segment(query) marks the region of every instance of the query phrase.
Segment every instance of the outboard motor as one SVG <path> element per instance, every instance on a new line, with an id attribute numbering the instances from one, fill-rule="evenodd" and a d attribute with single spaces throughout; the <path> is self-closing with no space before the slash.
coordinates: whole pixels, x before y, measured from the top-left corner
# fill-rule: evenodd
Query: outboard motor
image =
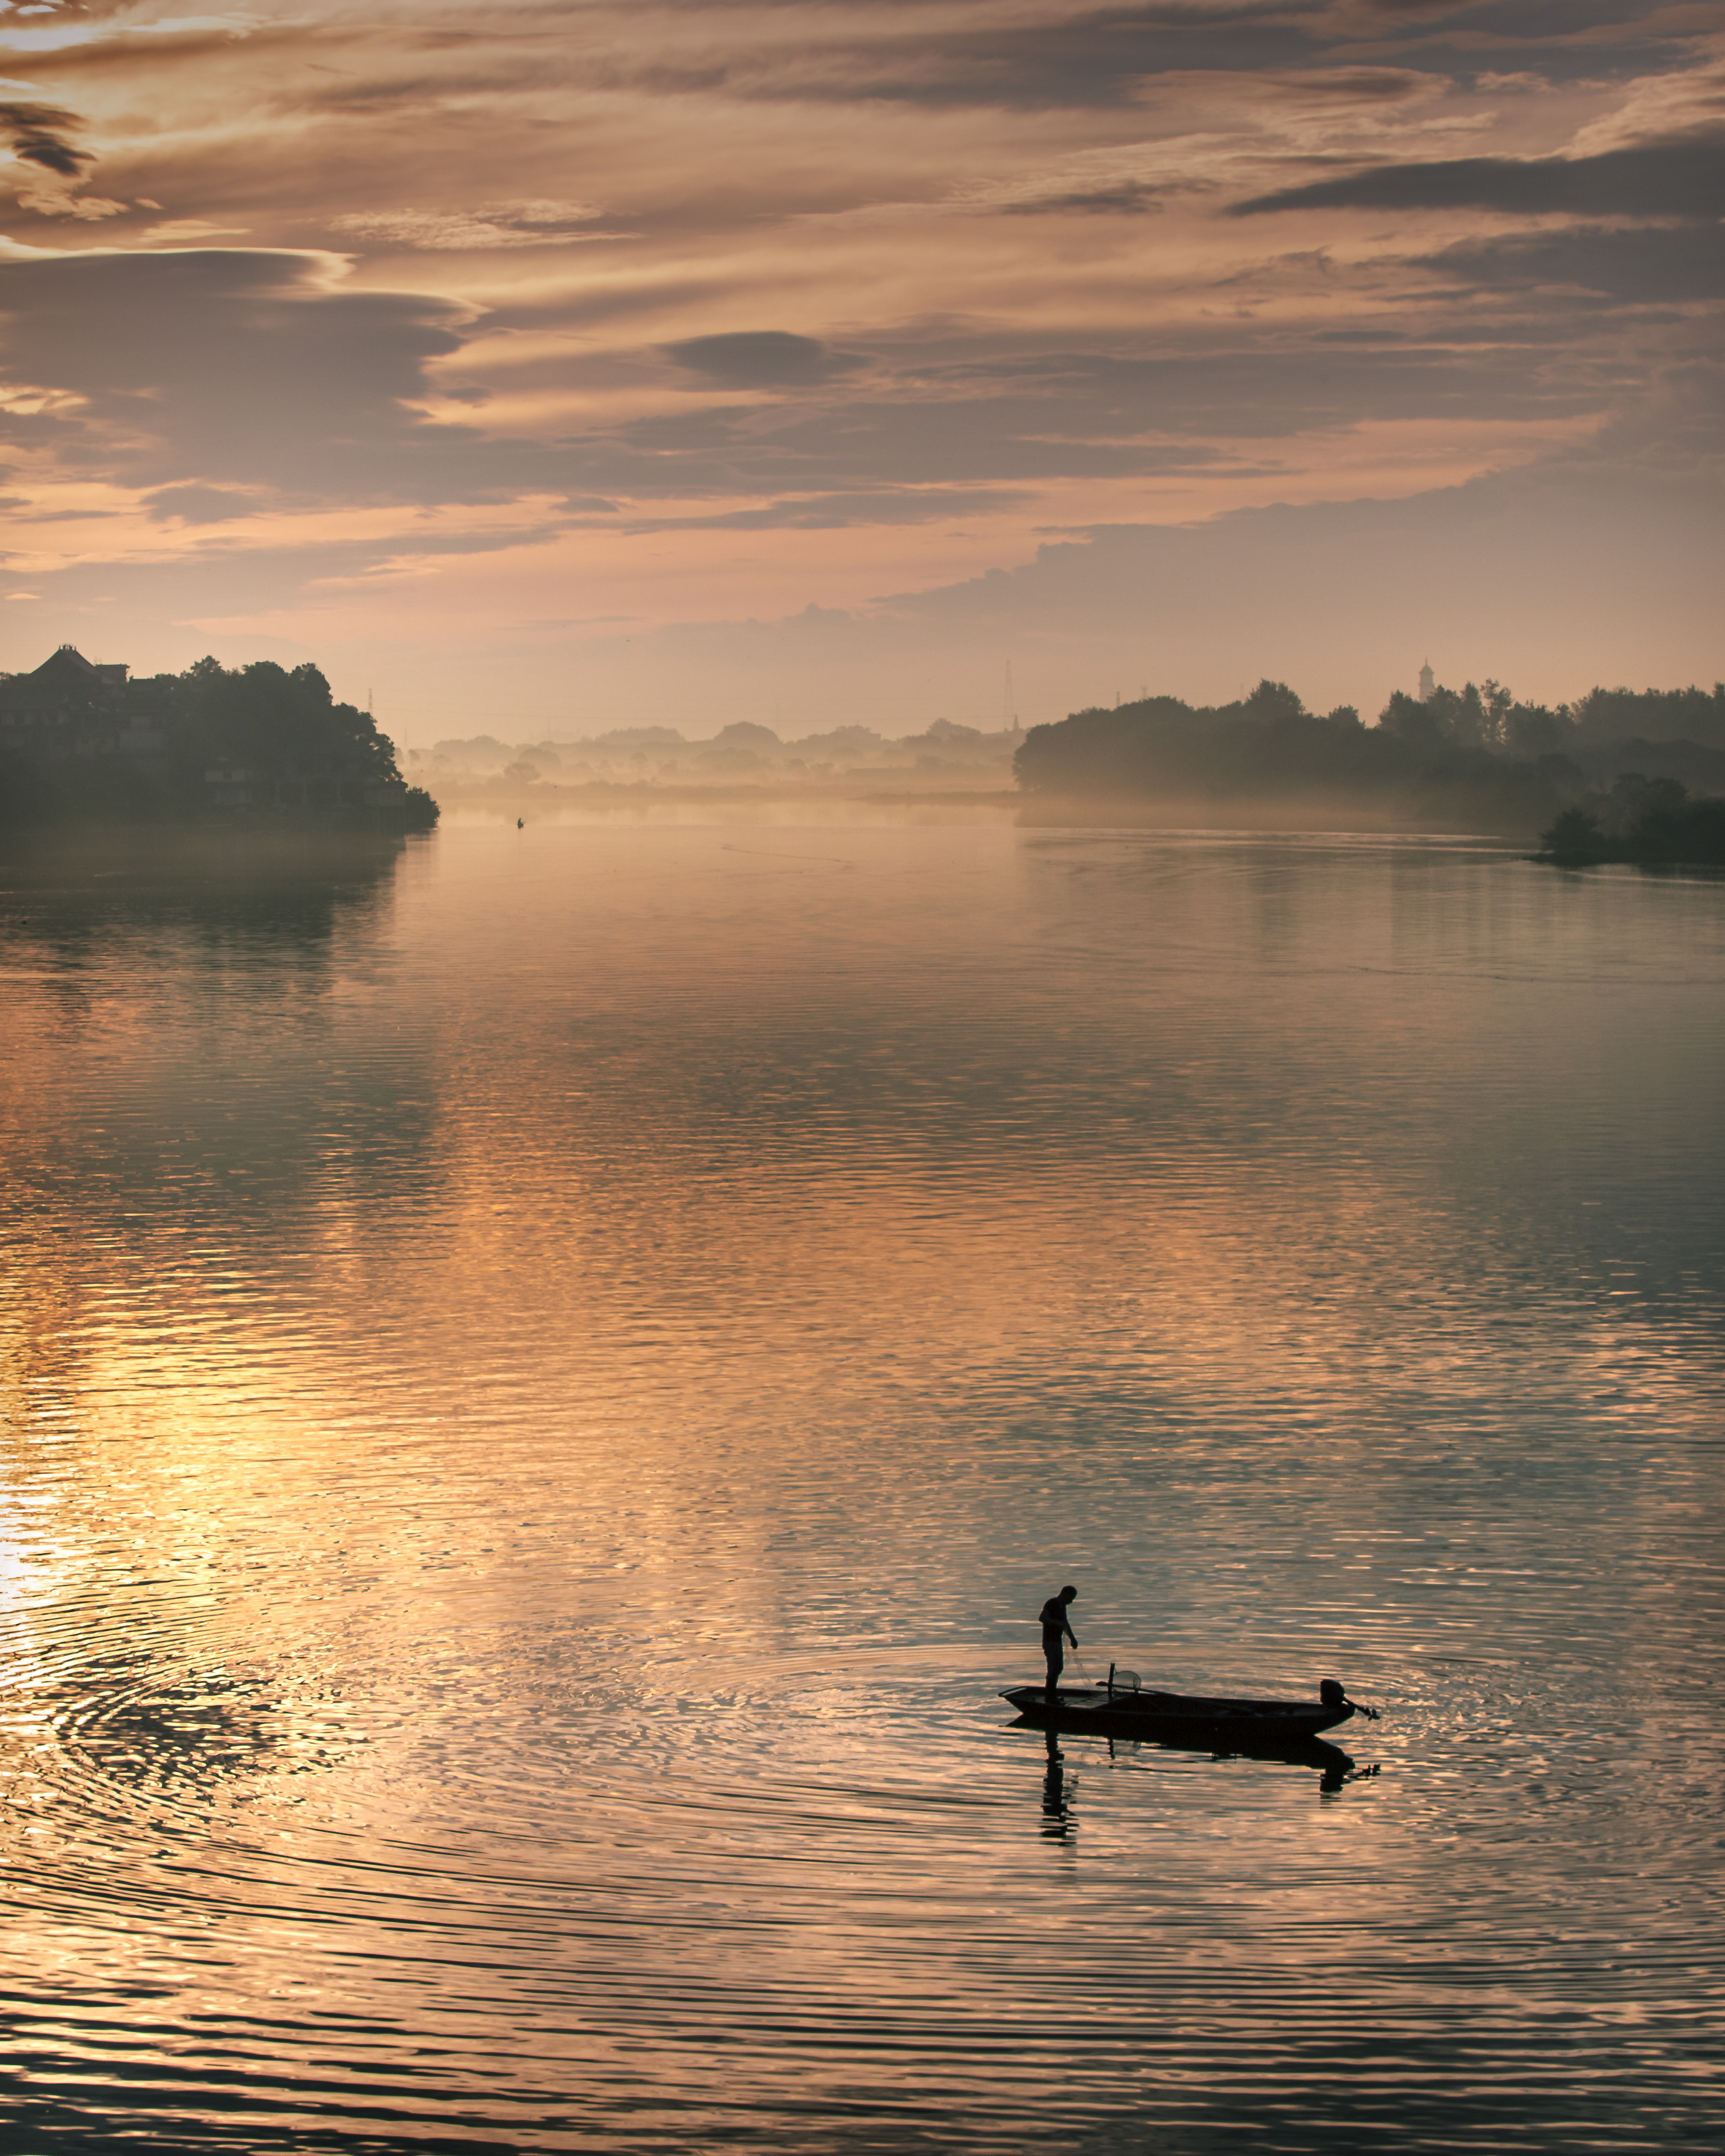
<path id="1" fill-rule="evenodd" d="M 1326 1709 L 1358 1714 L 1365 1719 L 1375 1721 L 1379 1718 L 1379 1711 L 1348 1700 L 1343 1685 L 1333 1678 L 1320 1681 L 1320 1700 Z"/>

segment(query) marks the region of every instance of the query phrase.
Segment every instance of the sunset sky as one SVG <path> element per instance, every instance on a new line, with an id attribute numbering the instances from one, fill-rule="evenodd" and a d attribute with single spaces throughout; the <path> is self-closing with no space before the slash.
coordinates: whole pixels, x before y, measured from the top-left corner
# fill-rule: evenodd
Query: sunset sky
<path id="1" fill-rule="evenodd" d="M 697 735 L 750 717 L 792 736 L 851 721 L 901 734 L 941 716 L 998 726 L 1011 701 L 1026 723 L 1144 689 L 1224 700 L 1266 673 L 1371 715 L 1429 659 L 1442 680 L 1491 675 L 1548 701 L 1604 683 L 1671 686 L 1720 675 L 1725 5 L 1627 0 L 1262 0 L 1105 8 L 1060 0 L 865 0 L 845 7 L 569 1 L 236 8 L 0 3 L 0 121 L 10 153 L 0 249 L 0 397 L 5 457 L 0 670 L 33 668 L 60 641 L 139 670 L 311 657 L 402 743 L 483 731 L 524 740 L 651 721 Z"/>

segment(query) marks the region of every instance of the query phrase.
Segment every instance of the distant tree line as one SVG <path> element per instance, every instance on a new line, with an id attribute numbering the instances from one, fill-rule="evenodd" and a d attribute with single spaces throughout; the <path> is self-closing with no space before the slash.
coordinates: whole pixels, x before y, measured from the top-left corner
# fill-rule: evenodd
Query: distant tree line
<path id="1" fill-rule="evenodd" d="M 1196 707 L 1168 696 L 1081 711 L 1059 723 L 1031 728 L 1014 763 L 1021 789 L 1050 802 L 1106 799 L 1145 814 L 1159 803 L 1183 819 L 1245 811 L 1287 822 L 1321 819 L 1388 828 L 1473 829 L 1528 836 L 1595 786 L 1631 769 L 1645 782 L 1725 786 L 1725 686 L 1668 691 L 1597 689 L 1574 705 L 1553 708 L 1519 701 L 1497 681 L 1435 689 L 1425 700 L 1395 692 L 1369 729 L 1348 705 L 1314 714 L 1288 685 L 1266 679 L 1249 695 L 1229 705 Z"/>
<path id="2" fill-rule="evenodd" d="M 18 829 L 82 824 L 302 819 L 424 832 L 436 824 L 439 808 L 429 793 L 403 780 L 393 746 L 367 712 L 335 699 L 323 672 L 309 662 L 289 670 L 266 660 L 230 670 L 208 656 L 179 674 L 108 681 L 65 648 L 33 675 L 0 678 L 0 823 Z"/>
<path id="3" fill-rule="evenodd" d="M 1725 752 L 1725 684 L 1671 690 L 1596 688 L 1574 703 L 1552 707 L 1517 701 L 1509 690 L 1489 678 L 1480 686 L 1470 681 L 1461 692 L 1438 685 L 1424 702 L 1399 691 L 1392 693 L 1378 723 L 1410 742 L 1433 747 L 1482 747 L 1500 754 L 1533 757 L 1555 753 L 1579 754 L 1630 742 L 1684 742 Z"/>

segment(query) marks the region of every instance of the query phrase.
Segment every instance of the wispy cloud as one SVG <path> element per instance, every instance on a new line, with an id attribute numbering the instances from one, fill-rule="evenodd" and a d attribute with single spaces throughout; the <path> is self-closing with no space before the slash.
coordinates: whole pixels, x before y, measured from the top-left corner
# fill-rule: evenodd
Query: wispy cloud
<path id="1" fill-rule="evenodd" d="M 331 231 L 405 249 L 437 252 L 557 245 L 573 241 L 614 240 L 629 235 L 591 229 L 603 212 L 593 205 L 545 201 L 496 204 L 480 209 L 367 211 L 338 213 L 329 220 Z"/>
<path id="2" fill-rule="evenodd" d="M 0 131 L 18 161 L 74 181 L 95 161 L 91 153 L 74 146 L 68 138 L 83 125 L 78 115 L 44 104 L 11 102 L 0 104 Z"/>
<path id="3" fill-rule="evenodd" d="M 1714 220 L 1725 214 L 1725 130 L 1717 136 L 1642 143 L 1589 157 L 1529 159 L 1481 157 L 1382 165 L 1257 196 L 1234 206 L 1238 217 L 1297 209 L 1353 208 L 1382 210 L 1481 209 L 1515 215 L 1549 214 Z"/>
<path id="4" fill-rule="evenodd" d="M 1168 191 L 1163 187 L 1139 180 L 1124 179 L 1111 184 L 1069 189 L 1063 192 L 1024 195 L 996 204 L 999 213 L 1006 215 L 1144 215 L 1163 207 Z"/>
<path id="5" fill-rule="evenodd" d="M 675 341 L 664 346 L 665 353 L 680 366 L 709 380 L 738 388 L 802 388 L 829 381 L 865 364 L 861 356 L 833 352 L 819 340 L 780 331 L 732 331 Z"/>

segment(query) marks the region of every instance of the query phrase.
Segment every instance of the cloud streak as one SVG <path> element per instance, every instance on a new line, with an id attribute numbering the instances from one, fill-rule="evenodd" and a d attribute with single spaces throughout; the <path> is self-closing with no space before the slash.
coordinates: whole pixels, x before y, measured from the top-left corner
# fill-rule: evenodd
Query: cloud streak
<path id="1" fill-rule="evenodd" d="M 1244 217 L 1281 211 L 1335 208 L 1404 211 L 1482 209 L 1508 215 L 1567 215 L 1713 221 L 1725 214 L 1725 130 L 1716 136 L 1647 143 L 1589 157 L 1532 160 L 1484 157 L 1385 165 L 1355 173 L 1274 191 L 1234 205 L 1230 214 Z"/>
<path id="2" fill-rule="evenodd" d="M 675 341 L 663 347 L 668 357 L 703 378 L 738 388 L 802 388 L 828 381 L 864 363 L 858 356 L 834 353 L 819 340 L 779 331 L 734 331 Z"/>
<path id="3" fill-rule="evenodd" d="M 57 176 L 76 181 L 95 160 L 91 153 L 74 147 L 67 138 L 81 126 L 79 116 L 57 107 L 36 103 L 0 103 L 0 133 L 17 159 Z"/>

